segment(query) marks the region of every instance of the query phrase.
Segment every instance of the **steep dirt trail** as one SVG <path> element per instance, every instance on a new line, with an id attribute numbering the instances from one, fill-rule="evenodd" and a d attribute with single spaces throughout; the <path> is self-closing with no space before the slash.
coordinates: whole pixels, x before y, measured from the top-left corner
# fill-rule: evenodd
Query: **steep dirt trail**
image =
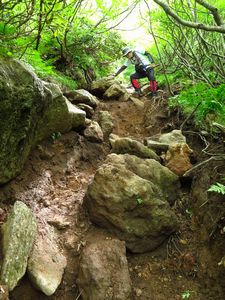
<path id="1" fill-rule="evenodd" d="M 42 143 L 34 150 L 21 175 L 7 185 L 0 195 L 5 202 L 9 201 L 22 200 L 35 212 L 38 221 L 40 233 L 44 235 L 48 224 L 54 226 L 58 235 L 60 247 L 67 258 L 68 264 L 64 276 L 63 281 L 54 296 L 48 297 L 33 288 L 25 276 L 15 290 L 11 293 L 10 299 L 19 300 L 39 300 L 44 299 L 64 300 L 81 299 L 76 284 L 79 262 L 79 254 L 82 248 L 92 239 L 98 240 L 102 235 L 107 236 L 106 232 L 90 224 L 87 216 L 82 206 L 82 201 L 89 183 L 93 178 L 95 171 L 103 162 L 110 149 L 108 143 L 100 144 L 90 143 L 81 135 L 75 132 L 70 132 L 55 140 L 50 139 Z M 196 260 L 196 253 L 190 216 L 185 212 L 186 208 L 185 204 L 189 195 L 184 192 L 175 209 L 180 219 L 181 228 L 179 232 L 174 235 L 159 249 L 150 253 L 138 255 L 128 254 L 128 259 L 134 294 L 134 299 L 148 300 L 209 299 L 218 299 L 218 292 L 212 288 L 211 297 L 206 297 L 207 291 L 198 277 L 198 264 Z M 113 101 L 101 103 L 95 115 L 96 120 L 99 110 L 107 110 L 111 113 L 115 126 L 113 133 L 123 136 L 130 136 L 142 141 L 146 137 L 162 132 L 173 127 L 176 120 L 168 112 L 166 98 L 160 97 L 156 100 L 144 98 L 126 102 Z"/>

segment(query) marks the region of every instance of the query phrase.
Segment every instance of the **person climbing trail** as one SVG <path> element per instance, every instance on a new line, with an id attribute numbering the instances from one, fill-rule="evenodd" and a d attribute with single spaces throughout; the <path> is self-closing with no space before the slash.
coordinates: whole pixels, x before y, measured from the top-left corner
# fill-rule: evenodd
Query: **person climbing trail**
<path id="1" fill-rule="evenodd" d="M 139 83 L 137 79 L 143 78 L 147 77 L 149 81 L 150 86 L 149 86 L 152 97 L 157 95 L 157 83 L 155 79 L 154 71 L 155 63 L 154 65 L 154 60 L 150 53 L 147 52 L 140 49 L 132 49 L 129 47 L 125 47 L 122 51 L 124 57 L 127 57 L 127 59 L 123 65 L 120 68 L 114 75 L 115 77 L 117 76 L 122 72 L 131 64 L 135 65 L 135 70 L 136 72 L 130 75 L 130 77 L 131 83 L 134 88 L 136 93 L 140 96 L 142 96 L 142 92 Z"/>

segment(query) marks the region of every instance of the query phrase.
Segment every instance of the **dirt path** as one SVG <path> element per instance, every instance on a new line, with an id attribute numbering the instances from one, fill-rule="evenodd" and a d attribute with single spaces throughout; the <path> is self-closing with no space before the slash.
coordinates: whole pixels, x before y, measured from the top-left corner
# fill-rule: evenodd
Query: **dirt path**
<path id="1" fill-rule="evenodd" d="M 47 223 L 55 227 L 59 240 L 60 246 L 67 258 L 68 264 L 63 281 L 54 296 L 48 297 L 33 289 L 25 275 L 17 288 L 12 293 L 9 299 L 22 300 L 38 300 L 45 299 L 70 300 L 80 299 L 76 284 L 80 250 L 91 239 L 96 239 L 103 234 L 107 234 L 102 230 L 98 229 L 89 223 L 88 218 L 82 207 L 82 201 L 89 183 L 92 179 L 96 170 L 102 163 L 110 150 L 107 142 L 101 145 L 88 142 L 76 132 L 70 132 L 55 140 L 50 139 L 40 144 L 33 152 L 24 169 L 23 173 L 4 188 L 0 195 L 5 203 L 10 201 L 21 200 L 31 207 L 37 217 L 40 233 L 45 234 Z M 198 263 L 197 250 L 201 241 L 197 241 L 195 231 L 188 209 L 188 188 L 181 196 L 175 208 L 180 220 L 181 227 L 179 232 L 174 235 L 159 249 L 150 253 L 138 255 L 127 254 L 135 299 L 148 300 L 169 300 L 188 299 L 195 300 L 224 299 L 217 285 L 210 287 L 211 281 L 204 285 L 204 274 L 198 274 L 202 271 Z M 169 116 L 166 99 L 160 97 L 155 100 L 146 99 L 123 102 L 113 101 L 102 103 L 98 110 L 108 110 L 111 114 L 115 123 L 114 133 L 123 136 L 130 136 L 142 141 L 146 137 L 162 132 L 174 127 L 176 120 L 174 116 Z M 8 205 L 3 205 L 3 209 L 8 210 Z"/>

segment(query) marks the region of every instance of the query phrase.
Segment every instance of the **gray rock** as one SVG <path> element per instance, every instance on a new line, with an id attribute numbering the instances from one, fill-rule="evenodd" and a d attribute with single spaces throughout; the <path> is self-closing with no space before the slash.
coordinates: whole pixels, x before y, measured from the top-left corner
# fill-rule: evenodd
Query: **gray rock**
<path id="1" fill-rule="evenodd" d="M 108 88 L 114 84 L 116 83 L 120 84 L 118 83 L 120 82 L 110 77 L 106 77 L 92 82 L 90 89 L 90 92 L 94 94 L 95 95 L 99 96 L 103 96 L 103 95 Z"/>
<path id="2" fill-rule="evenodd" d="M 154 141 L 150 139 L 145 139 L 144 144 L 149 148 L 153 150 L 161 152 L 161 151 L 165 151 L 164 152 L 168 150 L 169 146 L 170 145 L 166 144 L 160 142 Z"/>
<path id="3" fill-rule="evenodd" d="M 21 170 L 29 155 L 31 149 L 40 141 L 56 132 L 64 133 L 68 131 L 72 128 L 72 124 L 78 126 L 84 121 L 78 113 L 78 119 L 75 123 L 75 115 L 69 113 L 67 104 L 58 86 L 52 83 L 48 83 L 44 82 L 37 77 L 31 69 L 31 67 L 22 62 L 11 59 L 0 59 L 0 152 L 0 184 L 5 183 L 16 176 Z"/>
<path id="4" fill-rule="evenodd" d="M 122 155 L 111 154 L 106 157 L 105 164 L 115 164 L 124 165 L 126 169 L 130 171 L 138 176 L 151 182 L 154 186 L 158 186 L 161 192 L 161 195 L 165 201 L 169 203 L 172 206 L 177 198 L 178 191 L 180 190 L 180 184 L 179 177 L 155 160 L 153 159 L 142 159 L 133 155 L 126 154 Z"/>
<path id="5" fill-rule="evenodd" d="M 174 213 L 170 208 L 168 201 L 174 199 L 178 193 L 179 181 L 177 176 L 154 160 L 146 159 L 141 159 L 134 156 L 113 154 L 108 156 L 106 162 L 96 172 L 93 182 L 89 186 L 85 198 L 84 203 L 89 213 L 91 220 L 98 225 L 107 229 L 111 232 L 115 233 L 120 239 L 125 240 L 127 248 L 133 252 L 145 252 L 156 248 L 172 233 L 178 229 L 178 224 L 177 219 Z"/>
<path id="6" fill-rule="evenodd" d="M 77 104 L 82 103 L 90 106 L 94 108 L 98 105 L 99 102 L 95 96 L 94 96 L 86 90 L 82 89 L 78 90 L 76 90 L 65 93 L 64 94 L 73 104 Z"/>
<path id="7" fill-rule="evenodd" d="M 66 258 L 61 254 L 58 248 L 53 232 L 49 229 L 47 235 L 39 235 L 36 240 L 28 262 L 28 275 L 32 283 L 45 294 L 48 296 L 52 295 L 56 290 L 61 282 L 64 271 L 67 264 Z"/>
<path id="8" fill-rule="evenodd" d="M 23 202 L 18 201 L 14 204 L 13 209 L 8 218 L 7 222 L 3 224 L 2 228 L 3 244 L 2 251 L 3 255 L 3 259 L 1 271 L 1 283 L 7 285 L 10 291 L 14 289 L 18 282 L 24 275 L 27 267 L 27 263 L 28 257 L 32 248 L 33 244 L 36 234 L 37 228 L 35 219 L 31 211 Z"/>
<path id="9" fill-rule="evenodd" d="M 112 240 L 102 240 L 85 246 L 80 261 L 80 269 L 77 282 L 79 288 L 82 293 L 82 300 L 131 300 L 131 282 L 129 274 L 126 256 L 126 251 L 124 242 L 114 239 Z"/>
<path id="10" fill-rule="evenodd" d="M 119 154 L 124 154 L 129 153 L 127 154 L 135 155 L 142 158 L 151 158 L 156 160 L 159 161 L 160 159 L 156 153 L 155 152 L 144 145 L 142 143 L 127 137 L 120 137 L 114 134 L 110 134 L 110 143 L 112 147 L 112 152 Z"/>
<path id="11" fill-rule="evenodd" d="M 60 88 L 57 84 L 49 82 L 47 82 L 43 81 L 44 86 L 48 89 L 49 89 L 50 92 L 54 100 L 55 99 L 59 97 L 62 97 L 63 96 L 62 92 Z"/>
<path id="12" fill-rule="evenodd" d="M 114 126 L 112 118 L 109 112 L 107 111 L 100 111 L 99 114 L 99 123 L 102 129 L 104 136 L 104 137 L 108 137 L 111 133 L 113 130 Z"/>
<path id="13" fill-rule="evenodd" d="M 127 92 L 123 93 L 119 98 L 119 101 L 125 102 L 129 100 L 130 100 L 130 94 Z"/>
<path id="14" fill-rule="evenodd" d="M 174 130 L 168 133 L 162 134 L 159 138 L 159 142 L 166 144 L 170 144 L 169 145 L 176 143 L 186 143 L 186 139 L 184 135 L 182 134 L 181 130 Z"/>
<path id="15" fill-rule="evenodd" d="M 94 114 L 94 109 L 90 106 L 86 104 L 82 103 L 81 103 L 77 105 L 80 109 L 84 110 L 86 113 L 87 118 L 92 118 Z"/>
<path id="16" fill-rule="evenodd" d="M 90 125 L 88 125 L 84 131 L 84 135 L 90 142 L 94 142 L 99 143 L 103 142 L 103 133 L 100 126 L 99 125 L 96 121 L 91 121 Z"/>
<path id="17" fill-rule="evenodd" d="M 126 89 L 119 84 L 119 82 L 116 82 L 108 88 L 103 95 L 103 98 L 106 99 L 118 99 L 121 95 L 126 94 Z"/>
<path id="18" fill-rule="evenodd" d="M 180 130 L 173 130 L 173 131 L 163 134 L 158 134 L 154 136 L 147 138 L 145 138 L 144 143 L 146 146 L 158 152 L 163 151 L 167 151 L 170 145 L 176 144 L 179 143 L 179 144 L 186 143 L 186 139 L 185 137 Z"/>
<path id="19" fill-rule="evenodd" d="M 144 107 L 144 102 L 139 99 L 138 99 L 135 97 L 130 97 L 130 100 L 139 108 L 143 109 Z"/>
<path id="20" fill-rule="evenodd" d="M 80 126 L 85 124 L 86 113 L 85 112 L 69 102 L 65 97 L 65 100 L 67 105 L 69 116 L 71 120 L 71 126 L 72 128 L 76 128 Z"/>

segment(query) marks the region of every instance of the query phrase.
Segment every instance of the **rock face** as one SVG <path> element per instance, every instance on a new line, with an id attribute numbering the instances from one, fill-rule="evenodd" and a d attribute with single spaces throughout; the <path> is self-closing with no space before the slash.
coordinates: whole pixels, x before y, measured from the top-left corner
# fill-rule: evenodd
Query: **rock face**
<path id="1" fill-rule="evenodd" d="M 26 270 L 28 257 L 30 253 L 36 234 L 36 224 L 35 219 L 31 211 L 23 202 L 17 201 L 14 205 L 13 209 L 11 213 L 8 218 L 7 222 L 2 226 L 3 246 L 2 251 L 3 255 L 3 259 L 1 273 L 1 283 L 7 285 L 10 291 L 14 289 L 18 282 L 24 275 Z"/>
<path id="2" fill-rule="evenodd" d="M 156 153 L 141 143 L 137 141 L 127 137 L 122 138 L 114 134 L 110 134 L 110 141 L 112 148 L 112 152 L 119 154 L 124 154 L 129 153 L 127 154 L 135 155 L 142 158 L 150 158 L 154 159 L 158 161 L 160 160 Z"/>
<path id="3" fill-rule="evenodd" d="M 80 268 L 78 280 L 78 285 L 81 292 L 82 290 L 82 300 L 131 300 L 131 282 L 129 274 L 126 256 L 126 251 L 124 242 L 114 239 L 112 240 L 102 240 L 97 243 L 90 244 L 85 247 L 82 254 L 80 264 Z"/>
<path id="4" fill-rule="evenodd" d="M 96 172 L 93 182 L 89 186 L 85 198 L 84 203 L 87 208 L 92 221 L 114 233 L 121 239 L 126 241 L 127 248 L 133 252 L 143 252 L 155 249 L 173 232 L 178 229 L 177 219 L 170 207 L 168 202 L 173 203 L 176 197 L 179 186 L 178 177 L 166 168 L 160 165 L 157 161 L 149 159 L 141 159 L 137 157 L 126 154 L 122 155 L 111 154 L 100 168 Z"/>
<path id="5" fill-rule="evenodd" d="M 34 285 L 35 286 L 48 296 L 52 295 L 54 293 L 61 282 L 65 267 L 67 263 L 65 257 L 60 253 L 53 234 L 49 229 L 48 231 L 48 235 L 42 236 L 38 236 L 35 242 L 34 247 L 29 259 L 28 264 L 28 275 Z"/>
<path id="6" fill-rule="evenodd" d="M 29 154 L 32 147 L 39 141 L 47 137 L 56 132 L 68 132 L 74 124 L 74 114 L 70 114 L 67 106 L 66 99 L 57 85 L 50 83 L 46 83 L 40 80 L 27 65 L 19 61 L 8 59 L 1 59 L 0 62 L 0 152 L 0 184 L 5 183 L 17 175 L 22 168 Z M 84 123 L 85 116 L 81 118 L 79 112 L 78 117 L 77 126 Z"/>

